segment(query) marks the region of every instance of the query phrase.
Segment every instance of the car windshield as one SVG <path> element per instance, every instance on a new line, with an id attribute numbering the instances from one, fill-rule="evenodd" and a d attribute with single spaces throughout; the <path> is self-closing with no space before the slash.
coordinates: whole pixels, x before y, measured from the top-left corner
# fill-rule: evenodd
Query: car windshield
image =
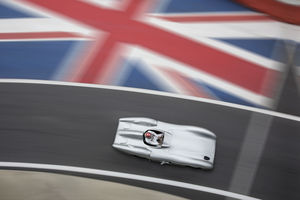
<path id="1" fill-rule="evenodd" d="M 164 133 L 160 131 L 154 130 L 147 130 L 143 135 L 143 139 L 145 144 L 152 146 L 161 147 L 163 143 L 164 137 Z"/>

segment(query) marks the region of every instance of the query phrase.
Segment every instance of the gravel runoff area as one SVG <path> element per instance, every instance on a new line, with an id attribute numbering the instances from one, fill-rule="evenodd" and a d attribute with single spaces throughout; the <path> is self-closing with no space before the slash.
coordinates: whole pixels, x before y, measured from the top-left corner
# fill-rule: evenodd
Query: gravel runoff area
<path id="1" fill-rule="evenodd" d="M 177 197 L 169 194 L 127 185 L 112 182 L 93 179 L 74 176 L 43 172 L 9 170 L 8 170 L 0 170 L 0 199 L 7 200 L 54 200 L 52 199 L 61 200 L 75 200 L 79 199 L 94 200 L 106 199 L 104 200 L 117 199 L 129 200 L 140 199 L 152 200 L 167 199 L 181 200 L 184 198 Z"/>

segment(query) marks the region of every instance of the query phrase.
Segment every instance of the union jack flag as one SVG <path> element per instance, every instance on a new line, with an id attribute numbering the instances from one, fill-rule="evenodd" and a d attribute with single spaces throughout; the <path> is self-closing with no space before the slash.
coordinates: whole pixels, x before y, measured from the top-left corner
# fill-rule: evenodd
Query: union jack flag
<path id="1" fill-rule="evenodd" d="M 68 81 L 114 85 L 133 87 L 164 91 L 220 100 L 230 102 L 259 107 L 272 107 L 277 85 L 287 60 L 285 42 L 290 36 L 283 35 L 281 30 L 287 28 L 291 25 L 278 22 L 263 14 L 254 12 L 229 0 L 187 0 L 163 0 L 159 1 L 149 0 L 53 0 L 49 1 L 39 0 L 1 0 L 0 5 L 0 78 L 20 78 Z M 297 30 L 292 29 L 291 34 L 296 34 Z"/>

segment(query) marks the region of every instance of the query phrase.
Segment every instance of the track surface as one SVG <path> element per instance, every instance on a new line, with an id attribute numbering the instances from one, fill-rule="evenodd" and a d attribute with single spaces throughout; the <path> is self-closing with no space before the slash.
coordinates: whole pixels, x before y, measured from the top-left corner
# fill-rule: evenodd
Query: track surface
<path id="1" fill-rule="evenodd" d="M 31 84 L 0 83 L 0 161 L 43 163 L 50 164 L 67 165 L 124 172 L 162 178 L 191 183 L 225 190 L 229 190 L 230 183 L 237 161 L 238 156 L 248 125 L 252 113 L 248 111 L 188 100 L 131 92 L 92 88 Z M 205 171 L 188 167 L 168 166 L 161 166 L 157 163 L 127 155 L 117 151 L 111 147 L 117 126 L 118 118 L 131 116 L 148 117 L 172 123 L 192 125 L 204 127 L 216 133 L 217 137 L 217 144 L 215 168 L 211 171 Z M 300 149 L 300 126 L 299 122 L 274 117 L 260 164 L 250 194 L 244 194 L 265 199 L 300 199 L 300 159 L 299 155 Z M 224 199 L 224 197 L 195 191 L 178 189 L 154 184 L 111 178 L 112 180 L 159 190 L 184 197 L 196 199 Z M 94 178 L 109 179 L 106 177 L 96 177 Z"/>

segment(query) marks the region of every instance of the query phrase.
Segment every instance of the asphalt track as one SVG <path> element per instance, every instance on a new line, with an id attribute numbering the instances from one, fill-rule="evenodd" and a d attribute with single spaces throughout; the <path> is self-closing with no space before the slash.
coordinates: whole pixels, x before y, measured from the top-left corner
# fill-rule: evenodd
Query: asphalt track
<path id="1" fill-rule="evenodd" d="M 123 172 L 186 182 L 220 189 L 228 191 L 241 147 L 252 113 L 249 111 L 189 100 L 141 93 L 94 88 L 32 84 L 6 83 L 0 83 L 0 161 L 39 163 L 74 166 Z M 168 166 L 162 166 L 157 163 L 124 154 L 111 148 L 119 117 L 137 117 L 149 117 L 163 121 L 172 123 L 192 125 L 204 127 L 217 134 L 217 143 L 215 167 L 211 172 L 188 167 Z M 250 196 L 264 199 L 300 199 L 300 155 L 300 122 L 274 117 L 271 125 L 266 143 L 257 172 L 250 191 Z M 193 199 L 224 199 L 224 197 L 207 193 L 130 180 L 93 176 L 93 178 L 97 178 L 135 185 Z"/>

